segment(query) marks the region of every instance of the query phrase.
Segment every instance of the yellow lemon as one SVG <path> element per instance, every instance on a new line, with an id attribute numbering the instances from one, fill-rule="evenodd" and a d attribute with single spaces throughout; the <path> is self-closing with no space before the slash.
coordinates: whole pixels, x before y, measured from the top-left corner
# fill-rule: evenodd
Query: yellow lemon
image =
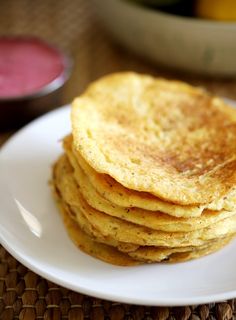
<path id="1" fill-rule="evenodd" d="M 196 3 L 196 9 L 195 11 L 197 16 L 204 18 L 205 18 L 224 21 L 236 21 L 236 1 L 234 0 L 197 0 Z"/>

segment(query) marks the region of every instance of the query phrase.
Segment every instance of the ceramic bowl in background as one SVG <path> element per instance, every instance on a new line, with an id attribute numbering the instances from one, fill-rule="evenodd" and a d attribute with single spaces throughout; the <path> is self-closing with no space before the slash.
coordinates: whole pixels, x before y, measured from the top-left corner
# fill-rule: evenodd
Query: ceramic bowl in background
<path id="1" fill-rule="evenodd" d="M 131 49 L 141 55 L 159 64 L 184 71 L 208 75 L 214 75 L 231 77 L 236 75 L 236 23 L 230 22 L 221 22 L 206 20 L 194 17 L 183 17 L 165 13 L 139 5 L 127 0 L 93 0 L 94 7 L 95 11 L 103 23 L 113 36 L 116 39 L 125 46 Z"/>

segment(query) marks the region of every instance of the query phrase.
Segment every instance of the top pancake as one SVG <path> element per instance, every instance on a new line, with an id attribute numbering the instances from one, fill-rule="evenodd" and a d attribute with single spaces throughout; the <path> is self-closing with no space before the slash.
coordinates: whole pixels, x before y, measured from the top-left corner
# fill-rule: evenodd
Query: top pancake
<path id="1" fill-rule="evenodd" d="M 139 75 L 132 73 L 120 73 L 105 77 L 91 85 L 84 94 L 73 102 L 72 115 L 72 131 L 75 147 L 83 157 L 97 172 L 108 174 L 125 187 L 134 190 L 148 192 L 166 201 L 183 205 L 202 204 L 214 201 L 224 196 L 233 189 L 236 183 L 236 111 L 217 98 L 213 97 L 201 90 L 180 82 L 157 79 L 144 75 Z"/>

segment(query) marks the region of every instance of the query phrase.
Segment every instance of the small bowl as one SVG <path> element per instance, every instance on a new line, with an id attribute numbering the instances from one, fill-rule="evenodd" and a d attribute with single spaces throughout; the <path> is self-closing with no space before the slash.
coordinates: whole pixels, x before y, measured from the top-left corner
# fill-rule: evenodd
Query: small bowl
<path id="1" fill-rule="evenodd" d="M 63 86 L 70 76 L 72 65 L 71 59 L 57 48 L 40 39 L 33 37 L 4 37 L 0 39 L 0 49 L 1 47 L 1 41 L 16 45 L 16 49 L 11 52 L 13 56 L 9 58 L 10 62 L 17 65 L 18 62 L 14 55 L 18 51 L 22 50 L 22 46 L 32 44 L 33 50 L 37 51 L 37 45 L 42 52 L 48 50 L 52 58 L 55 54 L 55 66 L 58 70 L 53 73 L 52 68 L 52 63 L 49 59 L 42 62 L 38 62 L 41 53 L 36 53 L 33 51 L 32 56 L 29 58 L 32 59 L 31 64 L 27 64 L 27 59 L 20 57 L 22 58 L 21 63 L 26 63 L 27 68 L 32 67 L 33 70 L 36 66 L 35 77 L 32 72 L 30 72 L 24 76 L 24 69 L 20 65 L 18 75 L 14 70 L 11 77 L 15 78 L 19 77 L 15 86 L 20 86 L 21 89 L 12 90 L 10 86 L 14 87 L 14 82 L 9 75 L 9 71 L 5 65 L 4 59 L 7 60 L 7 55 L 3 56 L 1 64 L 1 51 L 0 54 L 0 80 L 2 80 L 2 88 L 0 83 L 0 130 L 2 131 L 20 127 L 34 118 L 54 108 L 60 106 Z M 45 73 L 51 68 L 50 76 L 46 77 L 40 69 L 41 64 Z M 10 83 L 8 87 L 4 85 L 4 81 Z M 39 83 L 32 85 L 33 81 Z M 37 68 L 37 63 L 41 63 Z M 7 94 L 3 93 L 6 89 Z M 20 52 L 19 56 L 23 54 Z M 40 84 L 38 79 L 38 78 L 40 78 Z M 35 57 L 37 61 L 34 61 Z"/>
<path id="2" fill-rule="evenodd" d="M 159 64 L 181 70 L 196 73 L 214 76 L 232 77 L 236 76 L 236 23 L 230 22 L 220 22 L 207 20 L 196 18 L 183 17 L 165 13 L 139 5 L 127 0 L 93 0 L 95 10 L 103 23 L 114 37 L 125 46 Z"/>

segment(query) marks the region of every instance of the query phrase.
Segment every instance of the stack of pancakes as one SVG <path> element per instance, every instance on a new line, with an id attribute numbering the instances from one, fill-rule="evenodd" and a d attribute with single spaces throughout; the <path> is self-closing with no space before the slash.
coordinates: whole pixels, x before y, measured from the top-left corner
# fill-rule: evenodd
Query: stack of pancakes
<path id="1" fill-rule="evenodd" d="M 83 95 L 74 100 L 71 113 L 72 134 L 63 139 L 64 153 L 53 167 L 53 184 L 56 197 L 67 229 L 74 242 L 85 252 L 104 261 L 119 265 L 131 265 L 154 262 L 176 262 L 196 258 L 214 252 L 228 243 L 236 234 L 236 111 L 218 98 L 210 95 L 204 91 L 181 82 L 156 79 L 150 76 L 131 73 L 118 73 L 103 78 L 90 85 Z"/>

